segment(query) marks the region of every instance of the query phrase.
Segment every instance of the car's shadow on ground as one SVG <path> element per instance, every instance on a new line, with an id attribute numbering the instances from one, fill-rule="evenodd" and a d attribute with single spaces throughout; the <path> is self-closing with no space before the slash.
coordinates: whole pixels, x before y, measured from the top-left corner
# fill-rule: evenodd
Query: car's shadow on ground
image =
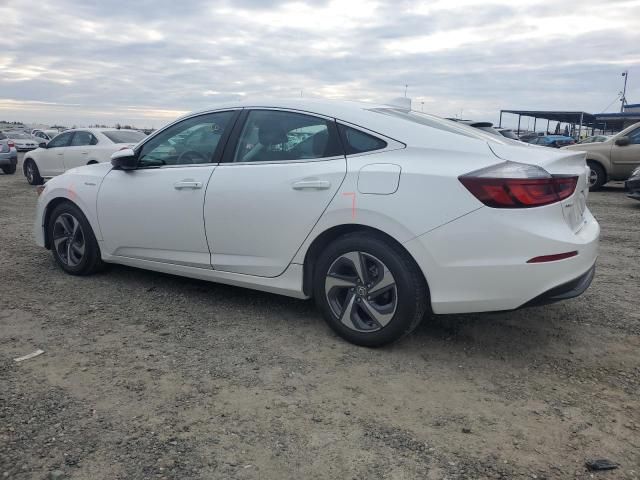
<path id="1" fill-rule="evenodd" d="M 471 350 L 475 356 L 486 357 L 505 356 L 543 350 L 553 343 L 565 344 L 569 341 L 567 329 L 557 328 L 556 319 L 574 315 L 571 311 L 576 306 L 569 303 L 507 312 L 455 315 L 426 315 L 420 326 L 409 336 L 390 347 L 419 352 L 427 344 L 430 349 L 444 349 L 458 351 L 468 356 Z M 244 288 L 237 287 L 170 275 L 111 264 L 105 274 L 99 275 L 101 281 L 112 282 L 134 288 L 143 295 L 176 295 L 188 303 L 197 304 L 209 312 L 234 311 L 239 319 L 247 322 L 247 330 L 253 328 L 252 317 L 273 314 L 277 321 L 291 323 L 291 328 L 308 329 L 308 335 L 318 336 L 312 342 L 335 342 L 337 338 L 328 328 L 324 328 L 324 320 L 316 308 L 313 300 L 306 301 Z M 321 324 L 323 328 L 313 328 L 313 324 Z"/>

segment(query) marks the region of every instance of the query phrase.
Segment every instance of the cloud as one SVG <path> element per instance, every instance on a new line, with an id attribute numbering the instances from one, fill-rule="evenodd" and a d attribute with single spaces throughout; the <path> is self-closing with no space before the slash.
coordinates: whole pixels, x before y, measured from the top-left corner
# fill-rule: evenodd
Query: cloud
<path id="1" fill-rule="evenodd" d="M 184 112 L 204 108 L 215 102 L 260 96 L 322 96 L 353 99 L 385 100 L 402 94 L 407 83 L 416 108 L 438 114 L 496 121 L 500 108 L 573 109 L 598 112 L 611 102 L 622 87 L 620 72 L 630 69 L 628 99 L 640 98 L 640 36 L 634 21 L 640 17 L 640 0 L 610 0 L 604 9 L 601 1 L 585 0 L 575 5 L 543 0 L 517 2 L 500 0 L 350 1 L 290 1 L 268 0 L 216 1 L 122 0 L 59 0 L 55 3 L 30 0 L 6 0 L 0 8 L 4 31 L 0 41 L 0 115 L 10 120 L 76 124 L 115 121 L 157 126 Z"/>

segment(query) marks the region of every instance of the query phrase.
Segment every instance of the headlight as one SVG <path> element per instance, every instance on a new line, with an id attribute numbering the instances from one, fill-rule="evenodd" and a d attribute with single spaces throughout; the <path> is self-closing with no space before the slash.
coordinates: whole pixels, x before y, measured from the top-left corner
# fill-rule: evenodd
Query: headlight
<path id="1" fill-rule="evenodd" d="M 640 166 L 633 170 L 633 171 L 631 175 L 632 176 L 640 176 Z"/>

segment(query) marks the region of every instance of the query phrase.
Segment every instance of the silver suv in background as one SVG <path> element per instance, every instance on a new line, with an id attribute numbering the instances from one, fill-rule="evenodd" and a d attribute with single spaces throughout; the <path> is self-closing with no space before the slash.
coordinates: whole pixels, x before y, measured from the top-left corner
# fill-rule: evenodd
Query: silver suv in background
<path id="1" fill-rule="evenodd" d="M 15 143 L 11 140 L 4 134 L 0 131 L 0 169 L 6 174 L 14 174 L 16 170 L 17 160 L 17 151 L 15 147 Z"/>

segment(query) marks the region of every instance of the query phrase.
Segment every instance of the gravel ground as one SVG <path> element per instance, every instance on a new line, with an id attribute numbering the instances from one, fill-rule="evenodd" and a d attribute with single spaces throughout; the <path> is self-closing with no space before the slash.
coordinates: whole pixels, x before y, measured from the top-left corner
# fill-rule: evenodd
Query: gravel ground
<path id="1" fill-rule="evenodd" d="M 93 277 L 70 277 L 56 267 L 49 252 L 34 246 L 31 233 L 36 193 L 19 173 L 0 179 L 0 478 L 31 479 L 58 478 L 87 479 L 281 479 L 285 478 L 390 479 L 578 478 L 640 479 L 640 269 L 640 203 L 627 199 L 618 186 L 590 195 L 589 205 L 602 225 L 601 252 L 595 282 L 582 297 L 559 304 L 508 313 L 441 317 L 425 320 L 412 336 L 388 348 L 373 350 L 355 347 L 334 336 L 309 302 L 117 266 Z M 584 468 L 586 459 L 607 458 L 621 465 L 615 472 L 591 473 Z M 18 364 L 12 359 L 40 348 L 46 353 Z"/>

